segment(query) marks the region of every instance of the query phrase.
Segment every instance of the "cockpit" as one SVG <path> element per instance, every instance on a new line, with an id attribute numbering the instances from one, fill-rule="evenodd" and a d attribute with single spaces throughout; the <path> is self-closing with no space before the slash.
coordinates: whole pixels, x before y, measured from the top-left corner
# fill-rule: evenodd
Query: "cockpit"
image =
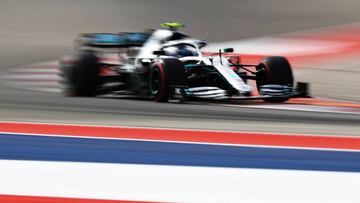
<path id="1" fill-rule="evenodd" d="M 194 46 L 193 45 L 184 43 L 185 44 L 178 44 L 170 46 L 164 47 L 163 50 L 167 56 L 172 56 L 178 58 L 190 56 L 199 56 L 199 54 L 197 48 Z"/>

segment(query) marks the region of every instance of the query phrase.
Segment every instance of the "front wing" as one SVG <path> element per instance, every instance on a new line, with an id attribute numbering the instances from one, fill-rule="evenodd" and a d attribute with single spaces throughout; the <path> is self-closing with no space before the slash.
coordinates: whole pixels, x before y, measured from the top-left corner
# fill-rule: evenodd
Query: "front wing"
<path id="1" fill-rule="evenodd" d="M 254 100 L 275 99 L 298 98 L 306 98 L 310 97 L 309 88 L 309 84 L 302 82 L 298 82 L 294 88 L 286 87 L 282 87 L 286 90 L 279 91 L 278 86 L 277 88 L 269 86 L 265 87 L 267 90 L 261 91 L 262 94 L 258 96 L 238 95 L 231 95 L 225 90 L 215 87 L 204 87 L 186 88 L 181 92 L 183 96 L 191 98 L 209 100 L 224 100 L 228 99 L 237 100 Z"/>

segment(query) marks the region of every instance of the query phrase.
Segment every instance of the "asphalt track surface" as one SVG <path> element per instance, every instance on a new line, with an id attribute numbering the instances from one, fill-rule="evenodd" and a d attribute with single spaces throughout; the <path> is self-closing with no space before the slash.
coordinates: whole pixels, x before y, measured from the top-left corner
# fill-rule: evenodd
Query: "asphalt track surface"
<path id="1" fill-rule="evenodd" d="M 0 5 L 0 71 L 38 62 L 54 60 L 72 51 L 72 41 L 79 32 L 115 32 L 121 30 L 129 30 L 140 31 L 144 28 L 157 27 L 159 23 L 171 20 L 176 20 L 188 25 L 184 31 L 191 35 L 215 42 L 270 35 L 344 24 L 360 21 L 360 16 L 355 8 L 360 7 L 360 2 L 354 0 L 344 1 L 290 1 L 286 0 L 266 1 L 238 1 L 234 0 L 220 1 L 137 1 L 129 0 L 125 1 L 65 0 L 33 0 L 29 1 L 11 0 L 1 0 Z M 360 114 L 340 113 L 330 113 L 246 108 L 240 104 L 236 107 L 232 106 L 170 103 L 162 104 L 134 99 L 76 98 L 67 98 L 55 93 L 35 92 L 16 89 L 0 82 L 0 120 L 50 122 L 156 127 L 229 130 L 338 135 L 359 135 Z"/>

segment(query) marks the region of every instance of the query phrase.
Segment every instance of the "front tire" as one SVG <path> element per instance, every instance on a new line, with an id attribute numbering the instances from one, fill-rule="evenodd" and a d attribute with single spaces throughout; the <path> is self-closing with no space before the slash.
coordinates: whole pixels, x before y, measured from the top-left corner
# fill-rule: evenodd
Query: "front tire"
<path id="1" fill-rule="evenodd" d="M 162 59 L 155 62 L 152 66 L 150 71 L 149 80 L 149 86 L 150 92 L 156 102 L 168 102 L 171 96 L 174 89 L 173 86 L 183 86 L 185 79 L 185 69 L 183 63 L 177 59 L 169 58 L 165 58 L 167 59 Z"/>
<path id="2" fill-rule="evenodd" d="M 283 57 L 277 56 L 273 56 L 275 57 L 269 57 L 262 59 L 257 67 L 258 74 L 256 75 L 257 77 L 257 88 L 260 94 L 260 87 L 263 85 L 281 85 L 286 86 L 293 87 L 294 81 L 292 70 L 290 65 L 287 59 Z M 289 98 L 284 97 L 286 98 L 267 98 L 263 100 L 267 102 L 279 103 L 287 101 Z"/>

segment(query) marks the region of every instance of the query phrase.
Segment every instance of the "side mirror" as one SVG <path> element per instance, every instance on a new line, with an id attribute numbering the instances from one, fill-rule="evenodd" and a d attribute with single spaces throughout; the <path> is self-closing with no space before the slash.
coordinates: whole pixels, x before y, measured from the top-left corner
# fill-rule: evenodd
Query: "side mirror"
<path id="1" fill-rule="evenodd" d="M 153 54 L 158 56 L 161 55 L 165 55 L 165 51 L 161 50 L 155 50 L 157 51 L 153 51 Z"/>
<path id="2" fill-rule="evenodd" d="M 225 48 L 224 51 L 224 53 L 229 53 L 234 52 L 234 49 L 232 48 Z"/>

